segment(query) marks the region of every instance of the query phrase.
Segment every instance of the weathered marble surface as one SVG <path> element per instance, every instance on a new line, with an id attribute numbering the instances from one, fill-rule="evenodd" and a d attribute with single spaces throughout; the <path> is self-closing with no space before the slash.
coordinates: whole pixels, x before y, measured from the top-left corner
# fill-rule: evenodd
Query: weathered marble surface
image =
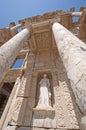
<path id="1" fill-rule="evenodd" d="M 52 107 L 52 109 L 35 109 L 37 108 L 33 109 L 33 118 L 31 124 L 33 126 L 37 127 L 50 128 L 56 128 L 56 122 L 55 115 L 55 111 Z"/>
<path id="2" fill-rule="evenodd" d="M 54 129 L 50 128 L 52 129 L 45 128 L 33 127 L 20 127 L 16 130 L 60 130 L 58 129 Z M 66 129 L 65 128 L 65 130 L 66 130 Z"/>
<path id="3" fill-rule="evenodd" d="M 0 47 L 0 82 L 1 82 L 5 75 L 8 70 L 13 65 L 14 61 L 22 47 L 25 42 L 29 36 L 29 30 L 27 29 L 25 29 L 23 30 L 8 41 L 3 45 Z"/>
<path id="4" fill-rule="evenodd" d="M 86 130 L 86 116 L 84 116 L 83 118 L 82 116 L 81 123 L 81 130 Z"/>
<path id="5" fill-rule="evenodd" d="M 1 130 L 16 130 L 17 126 L 8 126 L 4 129 Z"/>
<path id="6" fill-rule="evenodd" d="M 55 111 L 56 121 L 57 128 L 66 129 L 66 128 L 71 129 L 78 129 L 79 127 L 78 120 L 80 123 L 79 119 L 80 113 L 75 107 L 76 104 L 72 103 L 74 102 L 74 100 L 72 96 L 72 91 L 68 88 L 70 88 L 70 84 L 67 77 L 66 72 L 62 70 L 58 71 L 60 72 L 54 72 L 53 76 L 54 80 L 54 85 L 53 83 L 54 89 L 54 94 L 55 102 L 54 107 Z M 77 110 L 78 114 L 76 112 Z M 78 117 L 76 116 L 79 115 Z"/>
<path id="7" fill-rule="evenodd" d="M 76 101 L 81 110 L 85 115 L 86 113 L 86 45 L 80 40 L 70 32 L 64 27 L 58 23 L 54 23 L 53 26 L 53 31 L 56 42 L 56 44 L 57 46 L 61 57 L 67 72 L 68 77 L 70 80 L 72 88 L 76 98 Z"/>
<path id="8" fill-rule="evenodd" d="M 10 125 L 14 125 L 23 126 L 21 125 L 26 126 L 30 126 L 31 125 L 32 113 L 32 108 L 33 108 L 35 104 L 34 103 L 34 99 L 30 98 L 17 97 L 15 103 L 13 107 L 13 111 L 10 113 L 12 113 L 11 118 L 9 122 Z"/>

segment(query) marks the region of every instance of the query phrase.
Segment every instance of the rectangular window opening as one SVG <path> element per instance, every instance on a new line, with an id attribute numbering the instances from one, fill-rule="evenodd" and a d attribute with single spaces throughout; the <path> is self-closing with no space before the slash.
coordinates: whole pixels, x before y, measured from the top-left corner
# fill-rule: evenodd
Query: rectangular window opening
<path id="1" fill-rule="evenodd" d="M 23 64 L 24 60 L 24 58 L 20 58 L 22 59 L 16 59 L 16 60 L 12 67 L 12 68 L 16 69 L 14 68 L 21 68 Z"/>
<path id="2" fill-rule="evenodd" d="M 79 18 L 75 16 L 71 19 L 73 19 L 73 22 L 78 22 L 79 20 Z"/>

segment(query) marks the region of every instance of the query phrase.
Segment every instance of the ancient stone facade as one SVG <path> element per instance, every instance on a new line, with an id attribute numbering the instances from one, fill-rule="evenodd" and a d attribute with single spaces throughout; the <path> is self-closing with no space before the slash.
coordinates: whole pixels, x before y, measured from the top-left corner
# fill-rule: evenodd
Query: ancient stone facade
<path id="1" fill-rule="evenodd" d="M 14 22 L 10 23 L 9 28 L 0 29 L 0 104 L 1 117 L 0 126 L 0 130 L 82 130 L 86 130 L 86 43 L 86 7 L 81 7 L 79 12 L 74 12 L 74 8 L 71 8 L 69 12 L 61 11 L 62 10 L 44 14 L 41 16 L 37 16 L 21 20 L 17 26 Z M 13 64 L 19 59 L 23 59 L 22 67 L 18 68 L 13 68 Z M 21 28 L 21 32 L 18 32 L 18 28 Z M 77 17 L 77 21 L 75 21 L 74 17 Z M 6 105 L 7 98 L 8 101 Z"/>

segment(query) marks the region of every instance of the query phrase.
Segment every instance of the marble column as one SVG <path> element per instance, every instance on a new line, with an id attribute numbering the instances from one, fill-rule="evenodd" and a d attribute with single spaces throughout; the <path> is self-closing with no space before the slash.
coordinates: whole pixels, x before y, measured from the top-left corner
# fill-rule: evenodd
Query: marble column
<path id="1" fill-rule="evenodd" d="M 21 24 L 19 24 L 15 26 L 9 29 L 12 31 L 16 30 L 21 27 Z"/>
<path id="2" fill-rule="evenodd" d="M 8 41 L 3 45 L 0 47 L 0 83 L 2 81 L 6 73 L 10 68 L 13 64 L 17 56 L 23 45 L 26 41 L 28 39 L 29 35 L 30 34 L 28 29 L 23 29 L 23 30 Z"/>
<path id="3" fill-rule="evenodd" d="M 71 14 L 72 16 L 81 17 L 83 13 L 81 12 L 71 12 Z"/>
<path id="4" fill-rule="evenodd" d="M 54 35 L 57 47 L 62 60 L 67 72 L 68 77 L 70 80 L 72 89 L 74 93 L 76 100 L 77 103 L 79 107 L 83 113 L 83 115 L 86 115 L 86 44 L 79 39 L 75 36 L 73 34 L 60 24 L 58 23 L 54 23 L 52 28 L 53 30 Z"/>

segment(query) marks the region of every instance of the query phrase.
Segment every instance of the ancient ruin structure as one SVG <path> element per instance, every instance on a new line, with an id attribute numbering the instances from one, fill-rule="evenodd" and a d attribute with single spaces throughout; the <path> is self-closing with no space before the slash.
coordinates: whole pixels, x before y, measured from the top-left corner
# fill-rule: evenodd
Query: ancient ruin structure
<path id="1" fill-rule="evenodd" d="M 13 22 L 11 22 L 8 28 L 4 28 L 0 29 L 0 118 L 1 116 L 0 125 L 0 130 L 82 130 L 86 130 L 86 43 L 86 7 L 81 7 L 79 12 L 75 12 L 72 7 L 69 12 L 64 12 L 66 11 L 59 10 L 41 15 L 36 16 L 20 20 L 18 26 Z M 20 60 L 21 58 L 23 62 L 21 68 L 14 68 L 13 66 L 16 62 Z"/>

